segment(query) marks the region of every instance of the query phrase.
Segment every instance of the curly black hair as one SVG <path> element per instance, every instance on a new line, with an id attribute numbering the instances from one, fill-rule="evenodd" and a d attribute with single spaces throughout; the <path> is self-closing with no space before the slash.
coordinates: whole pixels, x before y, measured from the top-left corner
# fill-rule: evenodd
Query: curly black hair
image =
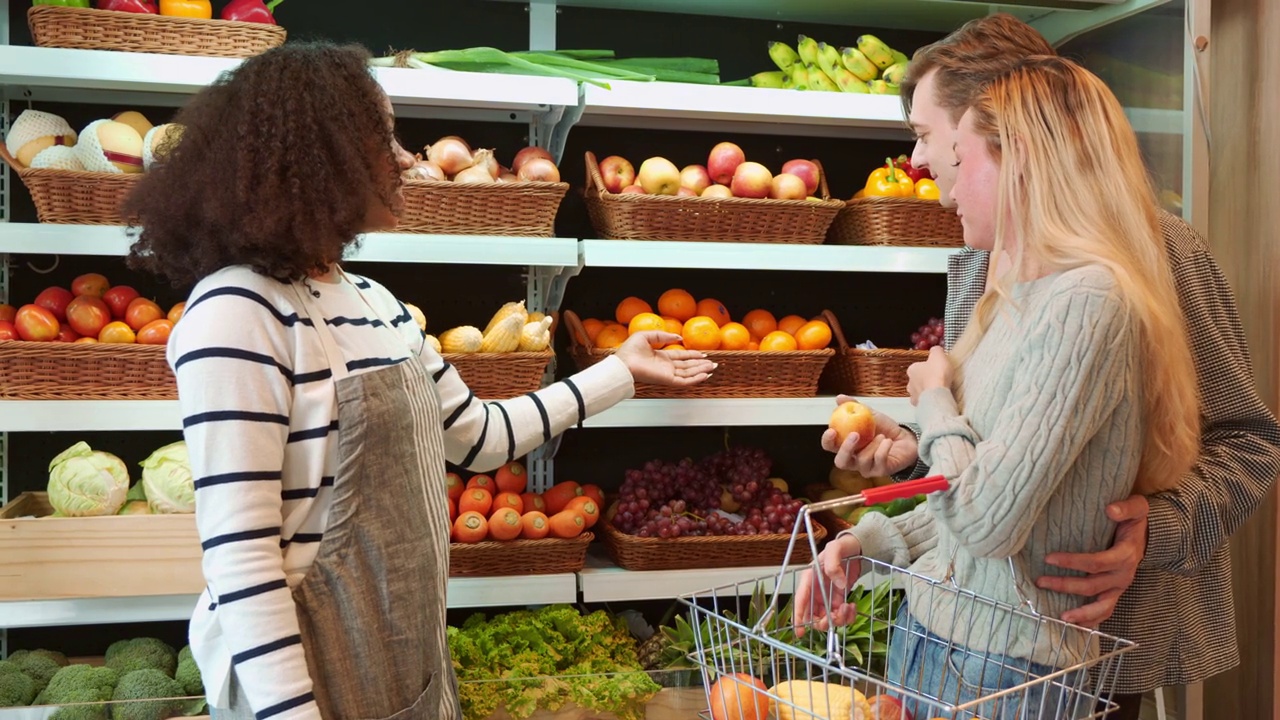
<path id="1" fill-rule="evenodd" d="M 173 119 L 183 128 L 156 150 L 163 160 L 155 163 L 124 203 L 124 216 L 142 224 L 129 232 L 137 237 L 127 261 L 131 267 L 159 274 L 177 287 L 188 287 L 223 267 L 242 264 L 282 281 L 298 280 L 341 259 L 344 249 L 357 238 L 370 207 L 378 201 L 393 209 L 399 181 L 393 150 L 393 129 L 384 107 L 384 96 L 369 66 L 370 53 L 360 46 L 294 41 L 251 58 L 196 95 Z"/>

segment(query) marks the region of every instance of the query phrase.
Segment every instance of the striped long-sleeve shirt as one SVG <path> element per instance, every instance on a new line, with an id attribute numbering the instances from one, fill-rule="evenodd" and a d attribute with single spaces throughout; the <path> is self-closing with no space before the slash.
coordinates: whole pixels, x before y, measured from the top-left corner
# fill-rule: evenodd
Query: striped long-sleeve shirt
<path id="1" fill-rule="evenodd" d="M 1161 211 L 1160 223 L 1177 291 L 1190 336 L 1202 400 L 1202 448 L 1197 463 L 1174 490 L 1151 495 L 1146 552 L 1134 580 L 1101 630 L 1140 644 L 1121 664 L 1114 691 L 1126 694 L 1144 692 L 1159 687 L 1198 683 L 1239 664 L 1228 539 L 1256 511 L 1280 472 L 1280 426 L 1257 392 L 1248 348 L 1231 287 L 1201 237 L 1183 219 Z M 949 260 L 944 346 L 949 350 L 960 336 L 985 288 L 989 254 L 965 248 Z M 921 461 L 908 476 L 924 477 L 929 469 Z"/>
<path id="2" fill-rule="evenodd" d="M 183 320 L 176 326 L 167 352 L 177 379 L 183 422 L 197 493 L 196 518 L 207 585 L 190 625 L 192 651 L 203 673 L 212 706 L 227 708 L 230 668 L 258 719 L 318 718 L 291 592 L 315 560 L 327 521 L 337 463 L 337 404 L 330 366 L 311 318 L 301 311 L 293 286 L 236 266 L 208 276 L 193 289 Z M 625 365 L 613 358 L 536 393 L 497 403 L 477 400 L 452 367 L 427 345 L 405 307 L 382 286 L 355 275 L 349 281 L 308 283 L 351 375 L 406 361 L 422 362 L 435 381 L 441 404 L 446 461 L 485 471 L 526 453 L 590 415 L 632 395 L 634 383 Z"/>

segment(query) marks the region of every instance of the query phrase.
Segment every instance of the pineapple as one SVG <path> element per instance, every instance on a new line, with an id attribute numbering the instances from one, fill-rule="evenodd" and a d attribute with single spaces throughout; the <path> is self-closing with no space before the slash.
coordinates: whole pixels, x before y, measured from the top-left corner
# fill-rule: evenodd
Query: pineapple
<path id="1" fill-rule="evenodd" d="M 651 677 L 660 685 L 667 687 L 680 687 L 689 686 L 688 671 L 695 667 L 687 656 L 696 649 L 693 629 L 684 616 L 677 616 L 673 627 L 660 626 L 655 634 L 639 646 L 638 658 L 643 668 L 654 673 Z M 686 672 L 671 672 L 674 670 L 685 670 Z"/>

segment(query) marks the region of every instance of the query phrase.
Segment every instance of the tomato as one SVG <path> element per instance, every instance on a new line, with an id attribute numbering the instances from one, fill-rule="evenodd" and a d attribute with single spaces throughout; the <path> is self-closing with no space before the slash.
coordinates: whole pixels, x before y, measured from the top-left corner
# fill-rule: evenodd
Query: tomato
<path id="1" fill-rule="evenodd" d="M 64 288 L 54 286 L 47 288 L 37 295 L 34 301 L 35 305 L 42 307 L 51 311 L 60 322 L 65 322 L 67 318 L 66 310 L 68 305 L 74 299 L 74 295 Z"/>
<path id="2" fill-rule="evenodd" d="M 96 344 L 99 342 L 96 338 L 90 337 L 82 337 L 75 340 L 73 344 Z"/>
<path id="3" fill-rule="evenodd" d="M 179 302 L 172 307 L 167 315 L 167 319 L 176 324 L 184 314 L 185 310 L 185 302 Z"/>
<path id="4" fill-rule="evenodd" d="M 173 323 L 167 319 L 159 319 L 151 322 L 144 326 L 137 334 L 137 343 L 151 345 L 166 345 L 169 339 L 171 331 L 173 327 Z"/>
<path id="5" fill-rule="evenodd" d="M 137 298 L 130 302 L 123 318 L 126 324 L 135 332 L 140 330 L 151 322 L 164 318 L 165 314 L 157 304 L 147 298 Z"/>
<path id="6" fill-rule="evenodd" d="M 103 343 L 127 344 L 136 343 L 136 338 L 135 333 L 125 322 L 115 321 L 106 325 L 98 336 L 98 340 Z"/>
<path id="7" fill-rule="evenodd" d="M 82 336 L 91 337 L 97 337 L 105 326 L 112 321 L 111 310 L 103 299 L 90 295 L 83 295 L 75 298 L 67 308 L 68 323 L 75 332 Z"/>
<path id="8" fill-rule="evenodd" d="M 54 341 L 70 343 L 73 342 L 82 336 L 66 324 L 61 324 L 59 334 Z"/>
<path id="9" fill-rule="evenodd" d="M 16 309 L 14 306 L 7 304 L 0 304 L 0 321 L 9 323 L 13 323 L 16 317 Z"/>
<path id="10" fill-rule="evenodd" d="M 58 336 L 60 325 L 55 315 L 47 309 L 33 304 L 27 304 L 18 309 L 14 324 L 21 339 L 29 341 L 51 341 Z"/>
<path id="11" fill-rule="evenodd" d="M 102 298 L 110 308 L 113 319 L 123 319 L 131 302 L 140 296 L 136 290 L 128 286 L 113 286 L 103 294 Z"/>
<path id="12" fill-rule="evenodd" d="M 19 340 L 20 338 L 16 328 L 11 321 L 0 320 L 0 341 L 11 340 Z"/>
<path id="13" fill-rule="evenodd" d="M 106 277 L 100 274 L 94 273 L 90 273 L 81 275 L 74 279 L 71 285 L 71 293 L 76 296 L 85 295 L 92 295 L 101 298 L 110 287 L 110 283 Z"/>

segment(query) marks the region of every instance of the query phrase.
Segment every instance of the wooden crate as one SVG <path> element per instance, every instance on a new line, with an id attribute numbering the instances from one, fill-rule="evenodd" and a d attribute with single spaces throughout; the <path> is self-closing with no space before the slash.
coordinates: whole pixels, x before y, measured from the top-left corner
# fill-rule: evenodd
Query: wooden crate
<path id="1" fill-rule="evenodd" d="M 202 553 L 193 515 L 136 515 L 78 518 L 51 518 L 52 510 L 45 492 L 25 492 L 0 510 L 0 601 L 197 594 L 203 590 L 205 584 L 201 568 Z"/>

